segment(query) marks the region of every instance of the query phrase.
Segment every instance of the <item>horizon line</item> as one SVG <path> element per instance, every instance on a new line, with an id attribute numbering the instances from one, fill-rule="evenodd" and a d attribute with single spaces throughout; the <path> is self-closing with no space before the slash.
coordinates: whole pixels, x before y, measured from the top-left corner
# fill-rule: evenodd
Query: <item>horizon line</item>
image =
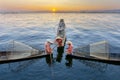
<path id="1" fill-rule="evenodd" d="M 5 11 L 5 10 L 0 12 L 1 13 L 120 13 L 120 9 L 114 9 L 110 10 L 87 10 L 73 11 L 54 11 L 56 12 L 48 11 Z"/>

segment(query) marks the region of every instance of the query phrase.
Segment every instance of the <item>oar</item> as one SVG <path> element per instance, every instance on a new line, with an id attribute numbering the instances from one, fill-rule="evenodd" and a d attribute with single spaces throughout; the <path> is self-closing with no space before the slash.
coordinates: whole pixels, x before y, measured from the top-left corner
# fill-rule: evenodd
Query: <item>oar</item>
<path id="1" fill-rule="evenodd" d="M 54 48 L 57 47 L 57 44 L 52 48 L 52 50 L 56 49 Z"/>
<path id="2" fill-rule="evenodd" d="M 52 53 L 50 53 L 50 57 L 51 67 L 50 66 L 52 76 L 54 76 L 52 65 L 52 61 L 53 61 L 52 57 Z M 56 46 L 53 48 L 54 49 Z"/>

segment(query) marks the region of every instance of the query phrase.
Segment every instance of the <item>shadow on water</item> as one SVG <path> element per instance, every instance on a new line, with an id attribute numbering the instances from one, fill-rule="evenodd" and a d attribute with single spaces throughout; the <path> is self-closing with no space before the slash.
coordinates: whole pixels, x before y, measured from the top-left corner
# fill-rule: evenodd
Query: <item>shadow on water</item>
<path id="1" fill-rule="evenodd" d="M 37 62 L 38 59 L 33 59 L 35 60 L 19 61 L 21 62 L 9 63 L 8 65 L 8 69 L 12 72 L 20 72 L 26 69 L 30 66 L 36 62 Z M 91 69 L 97 70 L 101 72 L 105 72 L 108 66 L 108 64 L 106 63 L 98 62 L 94 61 L 84 60 L 79 59 L 79 62 L 83 64 L 88 67 L 93 68 Z M 73 62 L 73 58 L 71 56 L 67 56 L 66 54 L 65 60 L 66 60 L 65 64 L 67 68 L 72 68 Z M 48 55 L 44 58 L 46 59 L 46 63 L 50 66 L 48 67 L 53 67 L 51 65 L 56 61 L 53 59 L 53 55 Z M 59 57 L 57 54 L 56 62 L 57 60 L 58 59 L 62 59 L 61 54 Z"/>
<path id="2" fill-rule="evenodd" d="M 54 64 L 53 54 L 49 54 L 51 55 L 47 55 L 46 58 L 45 56 L 46 62 L 49 66 L 49 68 L 52 64 L 53 62 Z"/>
<path id="3" fill-rule="evenodd" d="M 45 59 L 46 59 L 46 63 L 50 66 L 52 65 L 50 64 L 54 64 L 52 63 L 57 62 L 61 63 L 64 51 L 64 47 L 58 47 L 57 50 L 57 54 L 56 58 L 53 58 L 53 54 L 49 55 L 47 55 Z"/>
<path id="4" fill-rule="evenodd" d="M 57 54 L 58 52 L 56 60 L 57 62 L 61 62 L 63 55 L 64 51 L 64 47 L 58 47 L 57 50 Z"/>
<path id="5" fill-rule="evenodd" d="M 58 47 L 57 49 L 57 53 L 58 53 L 56 57 L 57 58 L 53 58 L 53 54 L 51 55 L 47 55 L 46 58 L 46 63 L 50 66 L 52 66 L 50 65 L 56 62 L 61 63 L 62 59 L 63 57 L 64 59 L 63 53 L 64 55 L 64 47 Z M 72 57 L 69 56 L 65 56 L 66 63 L 65 61 L 66 68 L 67 67 L 72 67 Z"/>
<path id="6" fill-rule="evenodd" d="M 66 55 L 65 60 L 66 60 L 65 65 L 68 67 L 72 67 L 72 57 Z"/>
<path id="7" fill-rule="evenodd" d="M 74 61 L 72 60 L 78 60 L 78 61 L 86 66 L 92 68 L 90 69 L 98 70 L 100 72 L 105 72 L 106 71 L 109 64 L 95 61 L 85 60 L 80 59 L 76 59 L 68 55 L 66 55 L 65 58 L 65 66 L 68 68 L 72 68 Z M 33 60 L 19 61 L 20 62 L 9 63 L 8 65 L 8 69 L 12 72 L 20 72 L 26 69 L 33 64 L 39 60 L 37 59 L 33 59 Z M 63 50 L 59 50 L 61 51 L 57 54 L 57 58 L 53 58 L 53 54 L 49 55 L 48 54 L 45 58 L 46 62 L 47 63 L 49 67 L 54 67 L 51 65 L 56 63 L 54 62 L 57 62 L 61 63 L 63 57 L 64 57 L 62 52 L 64 52 L 64 47 L 63 49 L 61 48 Z"/>
<path id="8" fill-rule="evenodd" d="M 91 68 L 95 70 L 97 70 L 101 72 L 105 72 L 108 66 L 108 64 L 106 63 L 99 62 L 95 61 L 91 61 L 87 60 L 77 59 L 78 61 L 86 66 Z M 65 63 L 66 67 L 71 68 L 73 64 L 74 61 L 72 61 L 76 59 L 68 55 L 67 54 L 65 58 L 66 62 Z"/>
<path id="9" fill-rule="evenodd" d="M 99 62 L 93 61 L 83 60 L 79 60 L 80 62 L 89 67 L 95 70 L 97 70 L 101 72 L 105 72 L 107 70 L 108 64 L 106 63 Z"/>
<path id="10" fill-rule="evenodd" d="M 46 63 L 47 63 L 49 67 L 54 67 L 51 65 L 56 63 L 54 62 L 57 62 L 63 64 L 61 63 L 63 59 L 64 63 L 65 61 L 64 65 L 68 68 L 72 68 L 74 61 L 72 60 L 76 60 L 76 59 L 80 61 L 80 63 L 84 64 L 84 65 L 96 70 L 100 71 L 101 72 L 107 71 L 106 70 L 109 64 L 102 62 L 93 61 L 81 59 L 72 57 L 68 55 L 65 56 L 64 53 L 64 47 L 60 47 L 58 48 L 57 49 L 57 55 L 55 59 L 54 57 L 56 56 L 53 56 L 54 53 L 50 55 L 45 56 Z M 32 59 L 34 60 L 19 61 L 14 63 L 10 63 L 8 64 L 9 68 L 10 71 L 15 72 L 19 72 L 24 70 L 28 67 L 35 63 L 35 62 L 39 60 L 37 59 Z M 116 54 L 114 54 L 110 54 L 114 57 L 116 56 L 119 57 L 120 55 L 118 54 L 114 55 Z M 79 63 L 78 64 L 79 66 Z"/>
<path id="11" fill-rule="evenodd" d="M 20 62 L 10 63 L 8 65 L 8 69 L 12 72 L 20 72 L 26 69 L 37 61 L 37 59 L 35 59 L 33 60 L 21 61 Z"/>

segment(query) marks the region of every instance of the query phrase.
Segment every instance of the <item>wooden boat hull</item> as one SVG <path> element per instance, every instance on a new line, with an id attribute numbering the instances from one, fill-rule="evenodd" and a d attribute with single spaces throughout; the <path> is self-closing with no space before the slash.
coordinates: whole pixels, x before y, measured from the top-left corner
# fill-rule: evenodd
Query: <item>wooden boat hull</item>
<path id="1" fill-rule="evenodd" d="M 101 62 L 106 63 L 117 65 L 120 65 L 120 60 L 108 59 L 102 59 L 89 56 L 83 56 L 77 55 L 71 54 L 73 55 L 66 55 L 69 56 L 73 58 L 78 59 L 88 60 Z"/>
<path id="2" fill-rule="evenodd" d="M 65 27 L 66 29 L 65 24 L 63 19 L 60 19 L 59 25 L 57 29 L 57 35 L 55 39 L 58 37 L 62 38 L 62 46 L 59 47 L 64 47 L 65 45 L 66 40 L 66 36 Z"/>
<path id="3" fill-rule="evenodd" d="M 66 35 L 64 34 L 60 34 L 60 33 L 55 37 L 58 38 L 56 37 L 61 37 L 62 39 L 62 46 L 60 47 L 64 47 L 66 42 Z M 61 35 L 63 36 L 60 36 Z"/>
<path id="4" fill-rule="evenodd" d="M 44 52 L 39 54 L 33 55 L 26 57 L 15 59 L 0 59 L 0 64 L 13 62 L 21 61 L 33 59 L 42 58 L 48 55 L 46 54 Z M 1 51 L 0 54 L 2 53 L 3 54 Z M 5 55 L 5 54 L 4 53 L 4 55 Z"/>

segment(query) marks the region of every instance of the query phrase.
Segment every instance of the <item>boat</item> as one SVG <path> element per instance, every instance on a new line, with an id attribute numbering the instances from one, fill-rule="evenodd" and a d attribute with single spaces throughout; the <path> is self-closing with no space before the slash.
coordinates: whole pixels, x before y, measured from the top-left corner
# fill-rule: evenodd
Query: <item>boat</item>
<path id="1" fill-rule="evenodd" d="M 119 59 L 113 58 L 115 59 L 103 59 L 90 56 L 82 56 L 78 54 L 74 54 L 70 55 L 66 55 L 76 59 L 88 60 L 101 62 L 106 63 L 118 65 L 120 65 L 120 55 L 118 55 L 119 57 Z"/>
<path id="2" fill-rule="evenodd" d="M 58 39 L 58 37 L 62 39 L 62 45 L 57 47 L 57 51 L 59 55 L 60 54 L 64 53 L 64 48 L 66 41 L 66 36 L 65 29 L 66 27 L 65 26 L 64 19 L 60 19 L 59 25 L 57 29 L 57 36 L 55 37 L 55 41 L 57 37 Z"/>
<path id="3" fill-rule="evenodd" d="M 67 55 L 70 56 L 76 59 L 80 59 L 89 60 L 102 62 L 107 63 L 113 64 L 120 65 L 120 54 L 118 53 L 110 53 L 109 46 L 108 42 L 106 41 L 99 41 L 101 42 L 92 43 L 92 44 L 81 47 L 74 49 L 73 54 L 71 55 Z"/>
<path id="4" fill-rule="evenodd" d="M 13 41 L 9 43 L 6 51 L 0 51 L 0 65 L 2 63 L 6 63 L 20 61 L 32 59 L 41 58 L 46 56 L 48 54 L 45 54 L 45 51 L 39 50 L 32 48 L 32 47 L 20 42 L 16 41 Z"/>
<path id="5" fill-rule="evenodd" d="M 8 52 L 0 52 L 0 56 L 1 54 L 0 59 L 0 64 L 12 62 L 21 61 L 33 59 L 41 58 L 47 56 L 44 52 L 39 52 L 38 54 L 32 55 L 26 57 L 14 58 L 10 58 L 7 56 L 14 56 L 10 54 L 12 53 Z M 19 56 L 19 55 L 18 54 L 18 56 Z"/>
<path id="6" fill-rule="evenodd" d="M 57 29 L 57 34 L 56 39 L 58 37 L 62 38 L 63 42 L 62 40 L 62 46 L 60 47 L 64 47 L 65 46 L 66 38 L 65 28 L 67 28 L 65 26 L 64 19 L 60 19 L 59 25 Z"/>

